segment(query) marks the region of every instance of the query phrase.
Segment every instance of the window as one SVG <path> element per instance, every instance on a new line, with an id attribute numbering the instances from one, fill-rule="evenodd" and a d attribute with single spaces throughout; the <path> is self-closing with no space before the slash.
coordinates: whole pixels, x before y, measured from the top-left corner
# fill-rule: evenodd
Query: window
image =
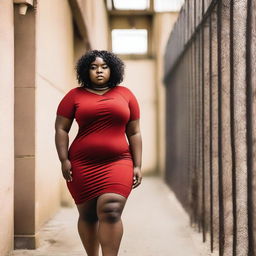
<path id="1" fill-rule="evenodd" d="M 156 12 L 175 11 L 180 11 L 181 8 L 184 2 L 184 0 L 155 0 L 154 3 L 154 8 Z"/>
<path id="2" fill-rule="evenodd" d="M 112 32 L 112 51 L 118 54 L 146 54 L 148 50 L 148 33 L 147 29 L 113 29 Z"/>
<path id="3" fill-rule="evenodd" d="M 150 9 L 150 0 L 108 0 L 106 1 L 108 10 L 133 10 L 142 11 L 142 10 L 146 11 Z M 154 6 L 154 11 L 159 12 L 179 12 L 185 0 L 155 0 L 152 2 Z"/>
<path id="4" fill-rule="evenodd" d="M 149 8 L 149 0 L 114 0 L 114 5 L 115 9 L 126 10 L 145 10 Z"/>

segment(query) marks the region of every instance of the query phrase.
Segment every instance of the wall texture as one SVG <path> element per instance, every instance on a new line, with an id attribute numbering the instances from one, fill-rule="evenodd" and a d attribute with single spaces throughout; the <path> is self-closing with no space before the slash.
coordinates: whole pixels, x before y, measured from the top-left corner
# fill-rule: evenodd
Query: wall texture
<path id="1" fill-rule="evenodd" d="M 138 100 L 140 105 L 141 117 L 140 121 L 143 144 L 142 168 L 144 174 L 148 174 L 156 171 L 157 158 L 156 149 L 156 126 L 157 128 L 156 119 L 156 101 L 155 88 L 156 84 L 155 69 L 155 61 L 150 59 L 143 59 L 139 60 L 124 60 L 126 67 L 125 73 L 125 77 L 123 85 L 131 89 L 136 96 Z"/>
<path id="2" fill-rule="evenodd" d="M 57 99 L 61 100 L 62 94 L 73 87 L 75 83 L 75 77 L 73 65 L 74 61 L 74 46 L 72 13 L 68 2 L 59 0 L 55 1 L 47 0 L 38 2 L 36 28 L 37 33 L 36 42 L 36 64 L 36 118 L 35 122 L 36 128 L 36 187 L 36 206 L 37 226 L 40 227 L 58 208 L 62 199 L 61 194 L 65 193 L 65 190 L 62 191 L 60 185 L 62 181 L 62 176 L 54 141 L 54 125 L 56 113 L 55 112 Z M 52 205 L 51 209 L 47 205 Z"/>
<path id="3" fill-rule="evenodd" d="M 36 208 L 35 197 L 36 190 L 35 183 L 35 90 L 35 36 L 36 38 L 35 27 L 36 13 L 34 8 L 29 8 L 26 15 L 19 15 L 19 6 L 15 4 L 14 11 L 14 85 L 15 90 L 14 105 L 14 140 L 15 164 L 14 187 L 14 234 L 15 248 L 21 248 L 25 246 L 29 248 L 35 248 L 37 241 L 37 234 L 35 231 L 36 223 L 35 206 Z"/>
<path id="4" fill-rule="evenodd" d="M 0 87 L 0 137 L 0 167 L 1 171 L 0 188 L 0 207 L 1 211 L 0 218 L 1 227 L 0 232 L 0 255 L 6 255 L 8 251 L 10 251 L 13 246 L 13 210 L 14 204 L 13 200 L 14 190 L 14 141 L 13 137 L 14 131 L 14 124 L 13 122 L 14 116 L 14 40 L 13 9 L 13 0 L 0 1 L 0 14 L 1 18 L 0 27 L 0 68 L 1 72 L 0 81 L 1 86 Z"/>
<path id="5" fill-rule="evenodd" d="M 194 1 L 186 1 L 169 39 L 165 57 L 165 77 L 167 96 L 167 162 L 167 172 L 166 179 L 189 214 L 192 225 L 202 233 L 202 241 L 208 243 L 210 250 L 224 256 L 236 255 L 255 255 L 256 249 L 256 222 L 255 197 L 256 193 L 255 144 L 256 129 L 255 120 L 255 109 L 256 100 L 255 96 L 256 42 L 256 0 L 243 0 L 201 1 Z"/>
<path id="6" fill-rule="evenodd" d="M 178 16 L 178 12 L 174 12 L 170 13 L 155 13 L 153 23 L 154 44 L 153 44 L 155 55 L 155 65 L 154 69 L 155 79 L 156 83 L 154 92 L 155 96 L 155 101 L 156 121 L 155 119 L 156 127 L 156 134 L 155 132 L 156 140 L 156 153 L 157 163 L 156 168 L 158 172 L 161 176 L 165 176 L 165 157 L 166 139 L 165 135 L 166 109 L 165 107 L 166 103 L 166 89 L 164 85 L 163 79 L 164 75 L 164 68 L 165 64 L 164 61 L 164 57 L 167 41 L 174 24 L 176 21 Z"/>

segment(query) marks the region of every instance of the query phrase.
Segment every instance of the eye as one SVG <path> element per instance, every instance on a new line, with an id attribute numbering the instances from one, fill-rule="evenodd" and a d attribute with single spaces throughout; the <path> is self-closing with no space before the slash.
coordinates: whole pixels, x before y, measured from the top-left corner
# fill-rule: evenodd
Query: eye
<path id="1" fill-rule="evenodd" d="M 92 70 L 96 69 L 96 67 L 97 66 L 93 65 L 91 66 L 90 67 L 91 71 Z"/>
<path id="2" fill-rule="evenodd" d="M 103 69 L 107 69 L 108 67 L 108 65 L 103 65 L 103 67 L 102 65 Z"/>

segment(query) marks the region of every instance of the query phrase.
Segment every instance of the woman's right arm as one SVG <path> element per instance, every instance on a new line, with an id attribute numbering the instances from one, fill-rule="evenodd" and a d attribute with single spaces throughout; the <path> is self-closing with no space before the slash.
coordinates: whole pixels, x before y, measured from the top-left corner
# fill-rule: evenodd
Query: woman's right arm
<path id="1" fill-rule="evenodd" d="M 59 159 L 61 163 L 61 167 L 63 176 L 67 181 L 72 181 L 72 179 L 71 164 L 68 158 L 68 154 L 69 138 L 68 134 L 70 130 L 73 120 L 74 119 L 69 119 L 62 116 L 57 115 L 56 117 L 55 126 L 55 143 Z"/>

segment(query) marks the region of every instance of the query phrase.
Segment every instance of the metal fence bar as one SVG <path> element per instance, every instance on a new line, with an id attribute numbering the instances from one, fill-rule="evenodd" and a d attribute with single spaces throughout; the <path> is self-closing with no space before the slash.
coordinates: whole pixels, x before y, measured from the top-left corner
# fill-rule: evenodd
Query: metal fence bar
<path id="1" fill-rule="evenodd" d="M 203 139 L 204 164 L 204 173 L 205 201 L 205 228 L 206 234 L 211 232 L 211 204 L 210 169 L 210 93 L 209 95 L 210 87 L 210 50 L 209 52 L 210 46 L 210 23 L 208 19 L 204 25 L 203 30 L 203 43 L 204 41 L 203 54 L 204 58 L 203 65 L 204 65 L 203 70 L 203 115 L 204 124 Z M 210 241 L 210 237 L 206 238 L 206 242 Z"/>
<path id="2" fill-rule="evenodd" d="M 207 243 L 211 252 L 219 251 L 219 255 L 254 256 L 256 249 L 256 125 L 256 0 L 187 0 L 184 5 L 168 41 L 165 57 L 165 77 L 167 100 L 166 136 L 167 140 L 166 157 L 166 180 L 173 190 L 190 216 L 191 226 L 202 232 L 202 241 Z"/>
<path id="3" fill-rule="evenodd" d="M 221 233 L 223 239 L 221 243 L 222 245 L 221 249 L 223 249 L 223 255 L 227 256 L 232 255 L 233 245 L 233 225 L 232 202 L 232 161 L 231 138 L 231 134 L 230 123 L 231 119 L 229 110 L 230 106 L 230 49 L 229 45 L 230 41 L 230 0 L 223 0 L 220 16 L 222 24 L 221 23 L 220 40 L 221 48 L 219 53 L 221 58 L 220 63 L 221 82 L 220 83 L 221 97 L 220 99 L 222 107 L 221 108 L 221 125 L 220 129 L 221 139 L 221 153 L 219 157 L 222 161 L 222 177 L 223 209 L 223 224 L 222 222 L 223 229 Z"/>
<path id="4" fill-rule="evenodd" d="M 211 14 L 212 31 L 211 41 L 212 39 L 212 49 L 211 47 L 212 55 L 212 70 L 211 77 L 212 75 L 211 98 L 212 96 L 211 114 L 212 122 L 211 120 L 212 130 L 212 156 L 211 154 L 212 162 L 212 179 L 213 187 L 212 185 L 213 191 L 212 190 L 213 202 L 213 250 L 217 249 L 219 245 L 219 238 L 218 240 L 219 234 L 219 193 L 218 195 L 219 187 L 219 177 L 218 154 L 218 80 L 217 57 L 218 46 L 217 35 L 217 10 L 215 5 L 215 8 Z"/>
<path id="5" fill-rule="evenodd" d="M 247 83 L 246 90 L 246 101 L 247 123 L 246 131 L 247 131 L 246 137 L 247 141 L 247 154 L 248 184 L 248 233 L 249 237 L 248 248 L 248 255 L 255 255 L 256 244 L 255 243 L 255 233 L 256 229 L 255 224 L 255 208 L 256 204 L 255 200 L 256 186 L 255 188 L 256 160 L 256 104 L 255 106 L 256 98 L 256 46 L 255 42 L 256 38 L 256 1 L 252 0 L 248 1 L 247 10 L 246 38 L 246 79 Z"/>
<path id="6" fill-rule="evenodd" d="M 234 1 L 233 8 L 234 15 L 233 24 L 234 33 L 233 31 L 234 63 L 234 96 L 234 117 L 233 121 L 234 129 L 234 139 L 235 151 L 236 171 L 235 175 L 236 179 L 236 191 L 237 219 L 237 243 L 236 252 L 237 256 L 247 255 L 248 251 L 248 244 L 243 242 L 248 241 L 248 222 L 247 215 L 248 217 L 247 206 L 247 167 L 246 160 L 247 156 L 246 141 L 246 73 L 246 39 L 245 35 L 246 31 L 247 4 L 247 0 L 241 0 L 239 1 Z"/>
<path id="7" fill-rule="evenodd" d="M 207 175 L 206 177 L 205 168 L 205 154 L 204 150 L 205 140 L 205 104 L 204 106 L 205 98 L 205 82 L 204 75 L 206 70 L 205 69 L 205 41 L 204 43 L 205 30 L 206 29 L 202 28 L 201 37 L 201 49 L 202 53 L 201 60 L 201 82 L 202 80 L 201 87 L 201 103 L 202 109 L 201 116 L 202 114 L 201 121 L 201 137 L 202 137 L 201 141 L 202 163 L 202 210 L 202 216 L 203 242 L 206 242 L 206 234 L 207 230 L 206 221 L 206 189 L 205 182 Z M 204 1 L 202 4 L 202 11 L 204 11 Z"/>
<path id="8" fill-rule="evenodd" d="M 218 77 L 218 84 L 217 82 L 218 90 L 218 114 L 217 112 L 218 118 L 218 136 L 217 140 L 218 144 L 218 189 L 219 211 L 219 255 L 223 256 L 224 254 L 225 236 L 224 215 L 223 192 L 223 155 L 223 141 L 222 127 L 223 123 L 222 112 L 222 102 L 223 96 L 222 87 L 223 89 L 222 80 L 223 80 L 222 73 L 222 24 L 222 3 L 224 2 L 219 1 L 217 5 L 217 40 L 218 44 L 217 59 L 218 63 L 217 67 Z"/>

